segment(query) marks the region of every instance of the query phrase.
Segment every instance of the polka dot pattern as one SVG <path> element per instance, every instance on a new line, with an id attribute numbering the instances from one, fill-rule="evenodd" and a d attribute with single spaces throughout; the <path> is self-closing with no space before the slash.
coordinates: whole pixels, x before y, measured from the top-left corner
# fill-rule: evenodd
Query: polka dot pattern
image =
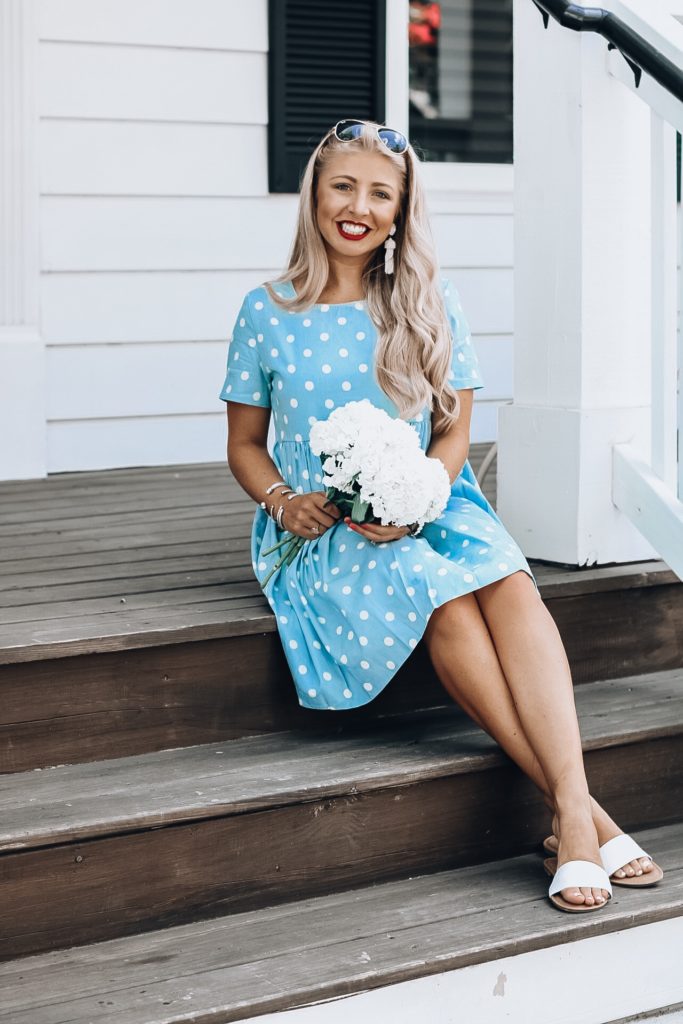
<path id="1" fill-rule="evenodd" d="M 415 537 L 377 544 L 361 537 L 339 520 L 302 546 L 293 562 L 270 577 L 264 592 L 275 618 L 300 705 L 335 711 L 360 706 L 376 698 L 419 644 L 433 610 L 445 603 L 522 570 L 536 583 L 525 557 L 485 497 L 467 460 L 442 515 Z M 312 453 L 308 441 L 311 425 L 350 400 L 366 398 L 395 417 L 399 411 L 374 380 L 373 361 L 376 331 L 364 302 L 317 304 L 301 314 L 280 308 L 262 285 L 246 294 L 229 343 L 222 399 L 270 408 L 276 435 L 272 456 L 287 483 L 298 493 L 324 490 L 321 460 Z M 447 279 L 441 281 L 452 334 L 451 383 L 458 388 L 482 388 L 484 383 L 457 291 Z M 255 575 L 260 582 L 274 565 L 280 553 L 262 554 L 286 535 L 258 505 L 251 530 L 251 560 Z M 431 418 L 428 408 L 409 421 L 426 451 L 431 439 Z M 290 284 L 275 284 L 274 289 L 285 299 L 295 295 Z"/>

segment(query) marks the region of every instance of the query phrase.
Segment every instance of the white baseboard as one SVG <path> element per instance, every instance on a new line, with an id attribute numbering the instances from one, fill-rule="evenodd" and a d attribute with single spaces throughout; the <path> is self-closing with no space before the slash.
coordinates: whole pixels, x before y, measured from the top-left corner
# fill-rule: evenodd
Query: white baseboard
<path id="1" fill-rule="evenodd" d="M 428 1024 L 607 1024 L 660 1008 L 671 1008 L 683 1002 L 683 973 L 680 968 L 683 945 L 683 916 L 661 922 L 635 927 L 392 985 L 325 1002 L 247 1019 L 238 1024 L 347 1024 L 351 1019 L 356 1024 L 414 1024 L 417 1020 Z M 683 1013 L 654 1017 L 658 1024 L 677 1024 Z M 315 957 L 310 956 L 311 971 L 315 970 Z"/>

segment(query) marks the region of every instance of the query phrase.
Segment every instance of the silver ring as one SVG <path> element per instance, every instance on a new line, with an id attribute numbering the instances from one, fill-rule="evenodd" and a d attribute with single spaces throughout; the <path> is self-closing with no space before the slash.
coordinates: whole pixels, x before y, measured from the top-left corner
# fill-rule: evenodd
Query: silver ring
<path id="1" fill-rule="evenodd" d="M 317 534 L 319 534 L 320 530 L 319 531 L 319 526 L 316 524 L 315 526 L 311 528 L 311 531 Z"/>

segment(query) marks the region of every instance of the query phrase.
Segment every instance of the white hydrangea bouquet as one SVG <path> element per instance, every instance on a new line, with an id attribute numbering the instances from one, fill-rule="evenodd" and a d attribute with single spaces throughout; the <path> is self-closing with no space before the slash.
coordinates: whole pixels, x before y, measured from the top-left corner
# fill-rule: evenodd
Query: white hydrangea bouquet
<path id="1" fill-rule="evenodd" d="M 382 525 L 409 525 L 418 522 L 418 529 L 440 516 L 447 504 L 452 489 L 448 473 L 441 459 L 428 457 L 420 445 L 418 434 L 410 424 L 363 399 L 350 402 L 334 410 L 326 420 L 317 420 L 310 429 L 310 442 L 313 453 L 321 457 L 327 497 L 357 525 L 378 518 Z M 261 585 L 265 586 L 273 573 L 290 562 L 307 539 L 297 535 L 290 535 L 262 553 L 267 555 L 282 546 L 285 551 Z"/>

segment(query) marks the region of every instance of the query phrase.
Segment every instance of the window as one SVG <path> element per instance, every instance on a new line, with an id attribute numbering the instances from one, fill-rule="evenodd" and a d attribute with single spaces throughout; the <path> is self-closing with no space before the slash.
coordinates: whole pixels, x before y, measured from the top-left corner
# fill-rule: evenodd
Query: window
<path id="1" fill-rule="evenodd" d="M 512 130 L 512 0 L 409 0 L 409 131 L 411 142 L 424 160 L 440 162 L 513 163 Z"/>

